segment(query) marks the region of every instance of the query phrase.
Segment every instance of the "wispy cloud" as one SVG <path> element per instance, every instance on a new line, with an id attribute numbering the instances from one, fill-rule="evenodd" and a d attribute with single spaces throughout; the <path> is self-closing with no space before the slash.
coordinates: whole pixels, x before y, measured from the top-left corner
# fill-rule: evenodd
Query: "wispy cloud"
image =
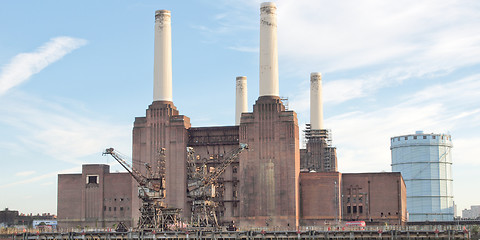
<path id="1" fill-rule="evenodd" d="M 292 65 L 291 71 L 305 71 L 312 67 L 319 68 L 309 70 L 327 72 L 373 66 L 394 64 L 432 71 L 450 69 L 480 61 L 480 31 L 478 27 L 480 23 L 480 15 L 477 3 L 473 2 L 444 1 L 440 4 L 436 1 L 408 1 L 404 2 L 386 1 L 339 2 L 307 0 L 299 2 L 279 1 L 278 5 L 279 33 L 279 53 L 284 56 L 284 61 L 301 63 Z"/>
<path id="2" fill-rule="evenodd" d="M 28 53 L 22 53 L 17 55 L 6 65 L 2 69 L 0 73 L 0 96 L 10 89 L 26 81 L 33 75 L 39 72 L 49 65 L 59 60 L 72 51 L 86 44 L 86 40 L 69 37 L 57 37 L 52 39 L 36 50 L 36 51 Z"/>
<path id="3" fill-rule="evenodd" d="M 81 166 L 76 166 L 78 167 L 51 172 L 40 175 L 30 178 L 14 182 L 1 184 L 0 189 L 26 184 L 40 181 L 41 180 L 52 178 L 56 177 L 59 174 L 63 173 L 80 172 L 81 170 Z"/>
<path id="4" fill-rule="evenodd" d="M 25 177 L 30 175 L 35 174 L 35 171 L 21 171 L 23 172 L 19 172 L 14 175 L 16 176 Z"/>
<path id="5" fill-rule="evenodd" d="M 8 99 L 4 99 L 4 104 L 0 105 L 0 115 L 4 116 L 0 121 L 4 124 L 16 129 L 17 134 L 13 137 L 25 146 L 29 146 L 29 152 L 38 152 L 48 156 L 53 160 L 58 160 L 71 163 L 78 165 L 84 163 L 83 158 L 93 154 L 97 154 L 107 147 L 114 146 L 120 149 L 130 149 L 130 124 L 112 124 L 108 118 L 100 118 L 95 114 L 88 111 L 84 110 L 81 104 L 54 103 L 40 98 L 35 98 L 33 95 L 25 96 L 18 93 L 11 95 Z"/>
<path id="6" fill-rule="evenodd" d="M 340 167 L 343 171 L 371 171 L 390 170 L 390 137 L 405 134 L 411 134 L 418 130 L 440 133 L 450 131 L 453 135 L 456 148 L 458 163 L 478 165 L 475 159 L 468 156 L 474 156 L 478 152 L 474 146 L 480 142 L 476 136 L 469 136 L 469 133 L 474 132 L 480 125 L 477 121 L 480 117 L 480 94 L 480 75 L 473 75 L 447 84 L 439 84 L 427 87 L 405 96 L 404 101 L 390 106 L 386 106 L 370 111 L 360 110 L 337 115 L 326 119 L 326 125 L 333 130 L 334 143 L 338 148 L 338 155 L 341 160 Z"/>

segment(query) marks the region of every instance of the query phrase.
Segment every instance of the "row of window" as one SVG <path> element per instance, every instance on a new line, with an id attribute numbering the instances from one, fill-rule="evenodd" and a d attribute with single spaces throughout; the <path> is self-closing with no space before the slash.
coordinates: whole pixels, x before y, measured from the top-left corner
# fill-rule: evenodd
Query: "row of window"
<path id="1" fill-rule="evenodd" d="M 431 139 L 435 139 L 438 137 L 435 135 L 425 135 L 423 136 L 413 136 L 399 137 L 392 138 L 392 141 L 400 141 L 401 138 L 404 138 L 404 140 L 408 140 L 411 137 L 415 140 L 416 139 L 430 139 L 431 136 Z M 442 135 L 440 139 L 443 140 L 451 140 L 451 137 Z"/>
<path id="2" fill-rule="evenodd" d="M 117 211 L 117 207 L 108 207 L 108 211 L 113 211 L 111 210 L 116 211 Z M 123 207 L 119 207 L 119 211 L 124 211 L 125 208 Z M 104 206 L 104 211 L 107 211 L 107 206 Z M 126 207 L 126 210 L 130 210 L 130 208 L 128 207 Z"/>
<path id="3" fill-rule="evenodd" d="M 347 206 L 347 213 L 349 214 L 353 212 L 354 213 L 357 213 L 357 206 L 353 206 L 353 207 L 352 209 L 352 206 Z M 363 213 L 363 206 L 358 206 L 358 213 L 361 213 L 359 214 Z M 353 209 L 353 211 L 351 210 Z"/>
<path id="4" fill-rule="evenodd" d="M 353 197 L 352 199 L 349 197 L 347 197 L 347 203 L 350 203 L 351 199 L 353 203 L 356 203 L 357 201 L 358 200 L 358 202 L 361 202 L 359 203 L 363 202 L 363 197 L 359 196 L 361 197 L 358 197 L 358 199 L 356 197 Z"/>
<path id="5" fill-rule="evenodd" d="M 127 201 L 130 199 L 128 198 L 113 198 L 113 201 L 116 201 L 114 202 L 119 201 L 120 202 Z M 109 199 L 105 198 L 104 201 L 112 201 L 112 199 Z"/>

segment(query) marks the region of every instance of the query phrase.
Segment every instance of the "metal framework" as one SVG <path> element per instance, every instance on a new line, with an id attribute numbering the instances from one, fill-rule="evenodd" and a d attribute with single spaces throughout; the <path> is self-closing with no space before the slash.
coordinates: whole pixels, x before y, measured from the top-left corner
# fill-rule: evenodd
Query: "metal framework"
<path id="1" fill-rule="evenodd" d="M 218 194 L 217 189 L 221 190 L 223 186 L 221 182 L 217 181 L 231 163 L 235 161 L 243 150 L 247 149 L 249 145 L 240 143 L 239 147 L 226 154 L 225 159 L 212 169 L 207 166 L 207 162 L 204 160 L 197 159 L 193 147 L 187 147 L 187 167 L 188 189 L 188 197 L 192 199 L 191 212 L 192 210 L 191 224 L 195 227 L 218 227 L 218 221 L 216 213 L 219 207 L 219 203 L 215 199 Z"/>
<path id="2" fill-rule="evenodd" d="M 155 166 L 151 166 L 147 163 L 145 164 L 147 171 L 147 176 L 145 176 L 128 164 L 121 155 L 112 148 L 107 148 L 103 154 L 104 155 L 110 155 L 126 169 L 137 182 L 139 185 L 138 197 L 142 200 L 142 204 L 140 210 L 141 215 L 139 219 L 138 226 L 138 230 L 168 230 L 178 226 L 181 209 L 175 208 L 168 208 L 164 202 L 165 194 L 165 149 L 163 148 L 159 149 L 156 159 Z"/>
<path id="3" fill-rule="evenodd" d="M 305 160 L 305 162 L 301 163 L 301 167 L 309 170 L 320 171 L 336 171 L 336 162 L 335 149 L 332 145 L 331 131 L 328 129 L 319 129 L 321 130 L 311 129 L 310 124 L 306 124 L 306 129 L 304 130 L 304 134 L 306 143 L 306 147 L 308 156 Z"/>

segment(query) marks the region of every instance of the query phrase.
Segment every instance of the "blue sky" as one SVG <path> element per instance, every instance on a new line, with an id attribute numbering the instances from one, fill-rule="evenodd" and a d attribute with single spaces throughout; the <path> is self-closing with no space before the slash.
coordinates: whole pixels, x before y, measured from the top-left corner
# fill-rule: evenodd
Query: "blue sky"
<path id="1" fill-rule="evenodd" d="M 114 147 L 127 155 L 131 155 L 131 132 L 134 118 L 143 115 L 153 96 L 153 31 L 155 10 L 166 9 L 172 11 L 173 79 L 173 100 L 180 113 L 190 117 L 193 126 L 234 125 L 235 76 L 247 76 L 250 111 L 258 95 L 259 1 L 203 1 L 18 1 L 1 1 L 0 6 L 0 158 L 0 208 L 8 207 L 26 213 L 56 213 L 57 173 L 79 173 L 84 163 L 112 163 L 112 170 L 121 170 L 110 158 L 101 156 L 102 149 Z M 289 108 L 296 111 L 302 128 L 309 120 L 309 72 L 323 72 L 325 126 L 333 131 L 333 144 L 337 147 L 339 169 L 343 172 L 367 172 L 390 171 L 390 137 L 413 133 L 417 130 L 438 133 L 451 133 L 454 142 L 453 157 L 454 196 L 459 210 L 480 203 L 480 192 L 473 191 L 480 167 L 480 52 L 480 3 L 476 1 L 327 1 L 309 0 L 293 1 L 281 0 L 276 2 L 278 9 L 278 27 L 280 95 L 289 98 Z"/>

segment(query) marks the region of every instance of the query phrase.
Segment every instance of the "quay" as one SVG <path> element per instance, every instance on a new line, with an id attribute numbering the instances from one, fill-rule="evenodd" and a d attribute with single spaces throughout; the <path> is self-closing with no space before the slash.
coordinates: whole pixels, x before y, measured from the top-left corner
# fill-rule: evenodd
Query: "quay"
<path id="1" fill-rule="evenodd" d="M 370 230 L 331 231 L 255 231 L 227 231 L 223 232 L 202 231 L 190 232 L 186 231 L 178 232 L 124 232 L 126 233 L 102 231 L 94 232 L 55 232 L 29 233 L 29 232 L 13 234 L 6 234 L 0 235 L 0 240 L 78 240 L 145 240 L 168 239 L 190 239 L 213 240 L 236 239 L 252 240 L 269 239 L 352 239 L 442 239 L 471 239 L 468 231 L 455 229 L 443 230 L 409 230 L 405 231 L 399 230 L 384 230 Z"/>

